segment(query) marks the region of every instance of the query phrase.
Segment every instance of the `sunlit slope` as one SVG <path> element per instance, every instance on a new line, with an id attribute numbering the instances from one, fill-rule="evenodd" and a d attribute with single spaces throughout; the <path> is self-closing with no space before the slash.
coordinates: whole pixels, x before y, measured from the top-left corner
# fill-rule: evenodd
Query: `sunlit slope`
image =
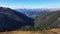
<path id="1" fill-rule="evenodd" d="M 41 16 L 39 16 L 35 19 L 34 23 L 35 21 L 35 27 L 41 30 L 53 28 L 60 28 L 60 10 L 56 10 L 58 11 L 54 11 Z"/>

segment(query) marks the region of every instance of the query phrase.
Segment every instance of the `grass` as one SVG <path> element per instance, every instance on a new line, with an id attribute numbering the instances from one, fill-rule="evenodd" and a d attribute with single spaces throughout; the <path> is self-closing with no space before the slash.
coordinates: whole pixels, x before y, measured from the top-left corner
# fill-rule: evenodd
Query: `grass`
<path id="1" fill-rule="evenodd" d="M 60 29 L 49 29 L 51 30 L 41 31 L 43 32 L 39 31 L 17 31 L 5 32 L 0 32 L 0 34 L 60 34 Z"/>
<path id="2" fill-rule="evenodd" d="M 9 32 L 1 32 L 0 34 L 41 34 L 39 32 L 31 31 L 13 31 Z"/>

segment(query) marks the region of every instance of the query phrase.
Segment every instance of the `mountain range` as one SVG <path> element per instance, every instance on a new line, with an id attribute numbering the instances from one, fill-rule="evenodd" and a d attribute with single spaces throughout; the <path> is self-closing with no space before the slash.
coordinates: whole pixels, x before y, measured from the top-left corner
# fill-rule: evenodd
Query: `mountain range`
<path id="1" fill-rule="evenodd" d="M 20 12 L 33 19 L 35 19 L 37 16 L 47 14 L 45 13 L 49 13 L 47 12 L 51 10 L 43 9 L 14 9 L 19 12 Z"/>
<path id="2" fill-rule="evenodd" d="M 60 10 L 54 10 L 40 9 L 17 9 L 19 10 L 15 9 L 12 9 L 4 7 L 0 7 L 0 32 L 9 31 L 21 29 L 19 30 L 23 29 L 21 30 L 35 30 L 33 31 L 37 30 L 41 30 L 53 28 L 60 28 Z"/>

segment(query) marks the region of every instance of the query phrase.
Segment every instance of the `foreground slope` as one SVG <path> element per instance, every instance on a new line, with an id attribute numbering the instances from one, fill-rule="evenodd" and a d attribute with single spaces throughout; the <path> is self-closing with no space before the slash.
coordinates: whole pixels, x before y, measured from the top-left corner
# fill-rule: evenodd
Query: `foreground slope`
<path id="1" fill-rule="evenodd" d="M 17 31 L 5 32 L 0 32 L 0 34 L 60 34 L 60 29 L 49 29 L 51 30 L 43 31 Z"/>

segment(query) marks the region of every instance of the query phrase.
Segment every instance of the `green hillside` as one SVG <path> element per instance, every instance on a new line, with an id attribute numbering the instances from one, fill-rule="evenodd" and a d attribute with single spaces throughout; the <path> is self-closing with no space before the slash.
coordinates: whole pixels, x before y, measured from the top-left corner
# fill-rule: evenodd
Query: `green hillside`
<path id="1" fill-rule="evenodd" d="M 35 26 L 34 27 L 39 30 L 41 30 L 53 28 L 60 28 L 60 10 L 56 11 L 54 11 L 41 16 L 39 16 L 35 19 L 34 24 L 35 22 Z"/>

